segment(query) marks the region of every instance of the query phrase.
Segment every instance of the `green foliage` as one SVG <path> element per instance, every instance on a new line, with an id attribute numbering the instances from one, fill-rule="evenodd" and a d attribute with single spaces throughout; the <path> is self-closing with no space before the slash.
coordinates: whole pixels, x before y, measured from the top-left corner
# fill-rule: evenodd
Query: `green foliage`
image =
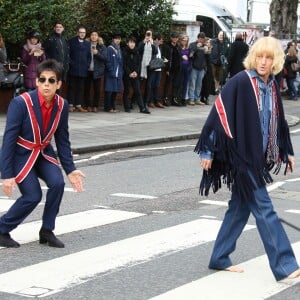
<path id="1" fill-rule="evenodd" d="M 76 26 L 80 23 L 80 20 L 84 17 L 83 12 L 87 1 L 79 0 L 50 0 L 46 1 L 32 0 L 22 1 L 24 0 L 0 0 L 1 31 L 1 33 L 7 43 L 16 44 L 23 43 L 27 33 L 31 30 L 36 30 L 41 33 L 42 37 L 46 37 L 52 31 L 54 22 L 58 20 L 62 21 L 64 24 L 67 32 L 74 34 Z"/>
<path id="2" fill-rule="evenodd" d="M 172 17 L 174 13 L 172 1 L 166 0 L 89 0 L 86 9 L 86 17 L 83 23 L 90 29 L 95 29 L 99 31 L 104 38 L 104 39 L 109 40 L 113 32 L 120 32 L 122 36 L 127 37 L 130 35 L 134 35 L 138 38 L 142 37 L 147 29 L 151 29 L 162 34 L 169 33 L 172 22 Z"/>
<path id="3" fill-rule="evenodd" d="M 44 40 L 52 31 L 54 22 L 58 20 L 64 23 L 65 33 L 68 38 L 76 34 L 76 27 L 80 24 L 86 25 L 88 30 L 93 29 L 97 29 L 106 41 L 110 41 L 112 32 L 119 32 L 125 37 L 130 35 L 134 35 L 138 38 L 142 37 L 147 29 L 151 29 L 162 34 L 169 32 L 172 23 L 173 7 L 172 1 L 168 0 L 63 0 L 49 0 L 45 1 L 35 0 L 0 0 L 0 10 L 1 26 L 0 31 L 9 49 L 9 56 L 14 58 L 18 56 L 20 47 L 24 44 L 26 36 L 30 30 L 34 30 L 38 31 Z"/>

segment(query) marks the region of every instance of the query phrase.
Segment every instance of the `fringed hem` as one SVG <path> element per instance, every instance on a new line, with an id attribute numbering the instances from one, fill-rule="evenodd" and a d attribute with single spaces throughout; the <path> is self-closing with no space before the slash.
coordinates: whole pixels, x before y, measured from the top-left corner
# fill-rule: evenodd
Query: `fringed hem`
<path id="1" fill-rule="evenodd" d="M 250 195 L 255 188 L 264 186 L 268 183 L 274 182 L 269 172 L 269 167 L 263 166 L 259 169 L 254 169 L 254 167 L 249 165 L 243 160 L 240 157 L 235 151 L 233 140 L 229 138 L 222 132 L 218 132 L 214 131 L 214 141 L 212 141 L 211 136 L 212 129 L 206 127 L 202 132 L 200 137 L 194 150 L 197 154 L 204 152 L 208 149 L 214 153 L 214 158 L 212 162 L 212 167 L 208 171 L 204 170 L 201 179 L 198 193 L 207 197 L 211 188 L 214 194 L 224 185 L 231 191 L 234 186 L 240 196 L 245 199 Z M 275 170 L 280 171 L 280 166 L 277 166 Z"/>

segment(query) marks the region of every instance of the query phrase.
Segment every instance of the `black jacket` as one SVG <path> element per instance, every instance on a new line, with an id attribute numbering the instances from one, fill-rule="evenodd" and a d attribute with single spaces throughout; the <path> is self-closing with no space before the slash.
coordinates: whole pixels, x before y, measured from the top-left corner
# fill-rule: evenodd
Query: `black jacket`
<path id="1" fill-rule="evenodd" d="M 68 71 L 69 65 L 69 50 L 68 43 L 65 37 L 54 32 L 54 33 L 47 38 L 43 44 L 43 47 L 45 51 L 46 58 L 49 58 L 54 59 L 63 64 L 64 70 L 64 81 Z"/>
<path id="2" fill-rule="evenodd" d="M 196 42 L 192 42 L 189 47 L 190 48 L 191 58 L 192 67 L 197 70 L 202 71 L 200 70 L 206 69 L 207 65 L 207 59 L 206 59 L 204 47 L 197 47 L 197 40 Z"/>
<path id="3" fill-rule="evenodd" d="M 135 71 L 138 74 L 140 74 L 141 66 L 141 57 L 139 53 L 137 48 L 131 49 L 130 49 L 127 45 L 123 51 L 123 61 L 124 73 L 124 77 L 129 77 L 129 73 L 130 74 Z"/>
<path id="4" fill-rule="evenodd" d="M 97 54 L 93 54 L 94 64 L 93 78 L 96 79 L 100 78 L 104 76 L 105 65 L 107 58 L 107 49 L 105 45 L 96 44 L 96 48 L 98 51 L 98 53 Z"/>
<path id="5" fill-rule="evenodd" d="M 221 66 L 222 65 L 222 61 L 221 56 L 227 57 L 228 55 L 228 43 L 227 39 L 224 38 L 223 42 L 219 42 L 221 41 L 217 38 L 211 41 L 212 46 L 211 55 L 211 62 L 212 64 Z"/>
<path id="6" fill-rule="evenodd" d="M 287 77 L 289 79 L 295 79 L 297 76 L 297 72 L 293 71 L 291 67 L 292 62 L 293 63 L 297 63 L 298 59 L 297 56 L 293 57 L 292 57 L 288 55 L 286 55 L 284 66 L 285 66 L 288 72 Z"/>
<path id="7" fill-rule="evenodd" d="M 228 72 L 230 73 L 230 77 L 234 76 L 236 74 L 244 69 L 243 62 L 248 52 L 249 48 L 249 46 L 242 40 L 244 39 L 237 39 L 232 43 L 228 57 Z"/>
<path id="8" fill-rule="evenodd" d="M 175 72 L 179 72 L 181 68 L 181 54 L 179 46 L 177 45 L 173 46 L 171 42 L 169 42 L 167 43 L 162 45 L 161 49 L 162 55 L 162 57 L 166 58 L 168 61 L 165 65 L 165 69 L 166 71 Z"/>

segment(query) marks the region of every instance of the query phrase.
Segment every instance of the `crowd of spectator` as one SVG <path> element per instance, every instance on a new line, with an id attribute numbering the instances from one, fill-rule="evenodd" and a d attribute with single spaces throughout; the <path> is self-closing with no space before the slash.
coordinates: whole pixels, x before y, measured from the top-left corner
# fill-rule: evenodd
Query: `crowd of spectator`
<path id="1" fill-rule="evenodd" d="M 55 22 L 52 33 L 43 41 L 39 33 L 35 31 L 30 32 L 21 51 L 21 58 L 26 67 L 24 73 L 24 83 L 26 90 L 35 89 L 36 68 L 39 63 L 48 58 L 55 59 L 64 66 L 63 82 L 67 89 L 66 97 L 69 103 L 69 112 L 98 112 L 102 102 L 104 111 L 111 113 L 117 113 L 116 100 L 121 98 L 125 112 L 131 112 L 135 104 L 141 113 L 149 114 L 151 108 L 165 108 L 169 106 L 203 105 L 209 104 L 209 96 L 218 94 L 227 79 L 244 69 L 243 61 L 249 49 L 240 33 L 236 34 L 235 40 L 231 45 L 228 41 L 221 30 L 217 37 L 211 39 L 206 37 L 204 32 L 200 32 L 195 41 L 190 41 L 188 36 L 183 33 L 171 32 L 170 36 L 164 37 L 147 30 L 142 41 L 137 41 L 134 36 L 125 37 L 117 32 L 112 35 L 109 43 L 105 44 L 99 32 L 95 29 L 88 32 L 84 25 L 78 27 L 76 36 L 68 40 L 64 36 L 64 26 L 62 22 Z M 283 76 L 287 86 L 290 99 L 296 100 L 299 95 L 299 88 L 298 72 L 291 68 L 293 63 L 299 62 L 300 50 L 300 43 L 291 42 L 287 46 Z M 3 64 L 8 60 L 4 40 L 0 34 L 0 82 L 4 73 Z M 149 67 L 153 58 L 163 60 L 162 66 L 154 69 Z M 103 94 L 103 101 L 99 100 Z"/>

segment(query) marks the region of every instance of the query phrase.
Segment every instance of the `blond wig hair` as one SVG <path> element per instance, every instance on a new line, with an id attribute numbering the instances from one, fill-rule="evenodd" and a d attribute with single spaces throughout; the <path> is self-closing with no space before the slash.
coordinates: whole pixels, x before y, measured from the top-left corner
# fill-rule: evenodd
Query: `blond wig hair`
<path id="1" fill-rule="evenodd" d="M 284 53 L 282 47 L 280 43 L 276 38 L 270 37 L 261 37 L 256 41 L 250 49 L 247 56 L 244 61 L 244 64 L 245 68 L 249 70 L 252 69 L 256 70 L 256 59 L 257 57 L 265 54 L 273 59 L 272 69 L 272 73 L 275 75 L 279 73 L 282 70 L 284 62 Z"/>

